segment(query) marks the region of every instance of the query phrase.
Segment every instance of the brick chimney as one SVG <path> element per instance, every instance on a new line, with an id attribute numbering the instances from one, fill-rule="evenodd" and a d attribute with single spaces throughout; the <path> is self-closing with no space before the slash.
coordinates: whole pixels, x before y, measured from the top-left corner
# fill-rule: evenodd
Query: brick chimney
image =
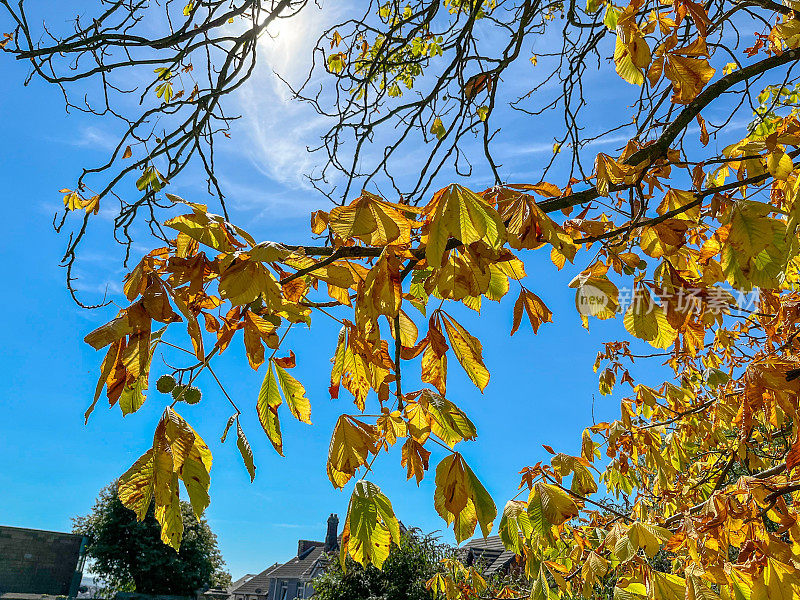
<path id="1" fill-rule="evenodd" d="M 328 519 L 327 530 L 324 549 L 327 553 L 338 548 L 338 541 L 337 537 L 338 533 L 338 516 L 335 514 L 331 514 Z"/>
<path id="2" fill-rule="evenodd" d="M 304 554 L 308 550 L 314 547 L 319 545 L 319 542 L 312 541 L 308 540 L 298 540 L 298 548 L 297 555 L 298 557 Z"/>

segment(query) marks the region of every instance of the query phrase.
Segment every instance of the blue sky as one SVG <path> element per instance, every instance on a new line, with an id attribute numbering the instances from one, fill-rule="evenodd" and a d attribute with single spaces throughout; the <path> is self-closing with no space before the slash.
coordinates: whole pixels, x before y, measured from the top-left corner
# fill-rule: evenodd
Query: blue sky
<path id="1" fill-rule="evenodd" d="M 0 174 L 6 198 L 0 209 L 3 291 L 0 310 L 5 317 L 0 335 L 4 358 L 0 366 L 0 515 L 0 524 L 68 531 L 71 517 L 88 512 L 99 489 L 121 474 L 147 447 L 166 400 L 152 389 L 145 407 L 128 417 L 100 405 L 85 427 L 82 414 L 91 399 L 101 356 L 81 341 L 86 333 L 113 316 L 114 308 L 86 312 L 73 304 L 65 291 L 63 270 L 57 265 L 66 240 L 53 232 L 52 217 L 62 201 L 58 189 L 70 186 L 82 166 L 99 162 L 115 139 L 113 125 L 64 111 L 58 91 L 36 82 L 23 89 L 24 68 L 5 59 L 0 64 L 6 86 L 0 98 Z M 621 322 L 593 323 L 586 333 L 574 308 L 574 291 L 566 286 L 579 268 L 556 272 L 545 252 L 527 254 L 528 283 L 554 312 L 554 321 L 533 335 L 527 325 L 509 339 L 514 291 L 499 305 L 485 301 L 482 316 L 457 310 L 463 324 L 484 342 L 484 357 L 493 378 L 483 395 L 474 387 L 452 359 L 447 397 L 465 409 L 478 427 L 479 439 L 459 448 L 495 499 L 499 511 L 517 489 L 519 469 L 547 457 L 542 442 L 569 453 L 578 453 L 581 430 L 592 422 L 592 410 L 598 421 L 618 417 L 618 399 L 600 396 L 591 366 L 602 341 L 621 336 Z M 256 456 L 257 477 L 251 485 L 232 440 L 222 446 L 218 438 L 231 411 L 210 380 L 201 380 L 205 401 L 181 411 L 210 445 L 215 458 L 208 517 L 233 578 L 291 558 L 298 538 L 323 539 L 327 515 L 335 511 L 343 518 L 351 489 L 333 490 L 324 468 L 331 426 L 342 411 L 354 411 L 345 393 L 335 402 L 326 393 L 338 326 L 319 316 L 310 329 L 293 331 L 288 344 L 298 355 L 297 377 L 304 383 L 312 403 L 312 427 L 283 417 L 285 459 L 275 453 L 257 423 L 254 405 L 263 374 L 249 369 L 239 340 L 219 359 L 217 370 L 232 395 L 245 410 L 243 423 Z M 230 141 L 221 140 L 218 174 L 229 194 L 233 220 L 261 240 L 307 241 L 308 213 L 328 202 L 303 184 L 300 174 L 316 162 L 302 150 L 320 128 L 319 118 L 303 108 L 282 103 L 283 92 L 263 68 L 236 101 L 245 118 Z M 453 539 L 433 509 L 433 471 L 419 487 L 405 480 L 398 449 L 378 459 L 372 480 L 384 489 L 403 523 Z M 89 300 L 101 298 L 105 290 L 119 301 L 121 248 L 112 244 L 107 213 L 103 210 L 80 259 L 78 286 Z M 501 142 L 509 181 L 537 181 L 536 172 L 549 158 L 553 141 L 548 132 L 509 115 Z M 281 38 L 266 54 L 279 69 L 300 73 L 293 46 L 320 23 L 315 16 Z M 637 90 L 626 84 L 603 85 L 589 73 L 591 103 L 623 109 L 635 100 Z M 202 185 L 189 173 L 172 184 L 173 192 L 195 201 L 207 201 Z M 490 183 L 481 173 L 463 183 L 480 190 Z M 133 250 L 135 260 L 152 242 L 142 236 Z M 507 85 L 524 89 L 527 75 L 522 72 Z M 432 468 L 444 455 L 433 448 Z M 654 366 L 651 384 L 660 383 Z M 601 149 L 612 153 L 614 143 Z"/>

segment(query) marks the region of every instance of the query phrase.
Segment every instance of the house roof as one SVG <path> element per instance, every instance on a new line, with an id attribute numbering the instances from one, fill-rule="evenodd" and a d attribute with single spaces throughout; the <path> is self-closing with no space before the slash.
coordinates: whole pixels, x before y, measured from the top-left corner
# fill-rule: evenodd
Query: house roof
<path id="1" fill-rule="evenodd" d="M 490 575 L 501 570 L 510 564 L 515 558 L 515 553 L 511 551 L 506 550 L 499 536 L 490 536 L 486 538 L 477 538 L 470 541 L 463 546 L 460 550 L 468 561 L 473 564 L 477 563 L 485 566 L 484 573 Z"/>
<path id="2" fill-rule="evenodd" d="M 266 593 L 269 587 L 270 572 L 279 566 L 277 562 L 257 575 L 249 575 L 244 577 L 233 584 L 229 590 L 231 594 L 251 594 Z M 257 589 L 263 590 L 260 592 L 256 592 Z"/>
<path id="3" fill-rule="evenodd" d="M 247 574 L 233 582 L 226 589 L 229 593 L 233 592 L 237 588 L 245 583 L 254 577 L 255 577 L 255 574 Z"/>
<path id="4" fill-rule="evenodd" d="M 294 579 L 305 581 L 310 580 L 315 574 L 315 570 L 324 554 L 324 542 L 311 542 L 307 550 L 283 564 L 276 563 L 232 589 L 230 593 L 235 594 L 265 595 L 270 586 L 270 580 L 275 579 L 283 580 Z"/>
<path id="5" fill-rule="evenodd" d="M 321 542 L 317 545 L 312 547 L 300 556 L 296 556 L 287 562 L 278 566 L 273 570 L 269 572 L 269 578 L 282 579 L 290 579 L 309 580 L 313 577 L 315 568 L 318 564 L 320 559 L 324 557 L 324 543 Z"/>

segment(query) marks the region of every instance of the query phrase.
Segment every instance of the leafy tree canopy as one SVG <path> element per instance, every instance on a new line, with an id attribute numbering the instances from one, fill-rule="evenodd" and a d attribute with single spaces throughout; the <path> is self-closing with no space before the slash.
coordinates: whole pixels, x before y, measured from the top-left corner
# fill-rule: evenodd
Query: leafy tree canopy
<path id="1" fill-rule="evenodd" d="M 213 587 L 226 588 L 232 582 L 217 546 L 217 540 L 204 518 L 197 519 L 188 503 L 180 502 L 180 518 L 183 525 L 183 539 L 179 552 L 163 544 L 159 525 L 152 505 L 141 520 L 121 503 L 113 484 L 103 488 L 90 514 L 73 519 L 73 531 L 88 537 L 86 552 L 91 562 L 91 569 L 111 591 L 133 591 L 142 593 L 193 596 L 197 590 Z"/>
<path id="2" fill-rule="evenodd" d="M 143 520 L 154 505 L 163 540 L 178 549 L 183 534 L 180 480 L 198 516 L 207 507 L 212 455 L 198 432 L 179 414 L 179 404 L 203 401 L 195 382 L 236 339 L 243 338 L 247 363 L 264 378 L 259 395 L 246 403 L 279 454 L 284 453 L 280 422 L 289 416 L 310 424 L 311 402 L 302 383 L 293 376 L 292 328 L 316 318 L 334 319 L 342 329 L 332 341 L 331 398 L 347 391 L 355 407 L 339 417 L 332 433 L 326 471 L 334 487 L 353 486 L 340 552 L 364 564 L 383 565 L 400 533 L 390 500 L 368 476 L 381 450 L 402 443 L 402 467 L 417 481 L 428 475 L 432 447 L 447 452 L 435 467 L 435 509 L 460 540 L 497 529 L 507 547 L 524 556 L 532 599 L 591 594 L 610 576 L 619 598 L 774 598 L 800 595 L 797 467 L 800 463 L 798 323 L 800 140 L 797 67 L 800 31 L 796 2 L 708 0 L 548 2 L 521 0 L 369 3 L 364 14 L 321 32 L 308 83 L 294 94 L 332 120 L 319 148 L 324 165 L 314 182 L 335 201 L 331 209 L 311 214 L 308 246 L 257 240 L 229 219 L 214 169 L 214 144 L 231 124 L 222 101 L 246 81 L 258 56 L 258 38 L 271 24 L 307 8 L 303 1 L 213 0 L 158 4 L 105 1 L 92 18 L 74 22 L 74 33 L 36 32 L 23 4 L 0 0 L 11 20 L 3 45 L 8 54 L 30 62 L 34 75 L 61 87 L 69 104 L 77 90 L 81 108 L 119 119 L 126 131 L 106 164 L 88 169 L 64 190 L 63 226 L 73 227 L 64 260 L 70 274 L 81 240 L 101 205 L 118 201 L 117 234 L 124 244 L 140 214 L 161 241 L 125 277 L 126 305 L 85 341 L 105 353 L 90 413 L 103 394 L 125 414 L 136 412 L 147 399 L 167 404 L 150 446 L 120 480 L 120 500 Z M 448 372 L 456 362 L 481 392 L 492 389 L 482 343 L 469 331 L 489 302 L 516 295 L 510 333 L 527 321 L 535 332 L 553 319 L 536 288 L 547 269 L 528 279 L 524 256 L 548 251 L 554 269 L 575 269 L 576 307 L 584 324 L 620 316 L 630 337 L 605 344 L 595 364 L 602 395 L 623 388 L 619 419 L 586 425 L 577 457 L 546 446 L 552 458 L 523 468 L 520 490 L 500 511 L 457 447 L 478 434 L 471 419 L 447 394 Z M 506 182 L 494 159 L 497 106 L 510 102 L 534 133 L 545 124 L 564 123 L 548 158 L 531 181 Z M 205 168 L 220 209 L 169 193 L 171 182 L 196 158 Z M 640 357 L 635 339 L 674 371 L 667 381 L 635 380 L 629 364 Z M 465 569 L 454 567 L 431 582 L 431 588 L 449 597 L 481 593 Z M 231 398 L 230 428 L 251 478 L 257 473 L 242 406 Z M 168 398 L 147 391 L 156 347 L 185 355 L 185 365 L 159 373 L 157 388 Z M 436 178 L 466 175 L 479 159 L 494 176 L 488 188 L 473 181 L 432 187 Z M 526 94 L 515 98 L 507 77 L 519 61 L 530 63 Z M 413 176 L 396 177 L 409 145 L 428 156 Z M 608 84 L 625 86 L 626 105 L 609 106 L 601 94 Z M 665 548 L 673 557 L 670 574 L 654 569 L 648 559 Z M 757 288 L 757 306 L 742 311 L 736 298 Z M 598 153 L 593 141 L 623 139 L 618 150 Z M 138 80 L 137 103 L 119 101 Z M 91 80 L 101 92 L 91 99 L 81 86 Z M 336 190 L 323 188 L 339 172 Z"/>
<path id="3" fill-rule="evenodd" d="M 436 575 L 442 567 L 441 561 L 452 557 L 453 551 L 448 546 L 438 543 L 435 537 L 411 530 L 400 533 L 399 544 L 393 545 L 381 570 L 371 565 L 363 566 L 350 558 L 346 560 L 346 570 L 338 560 L 331 561 L 324 573 L 314 580 L 315 598 L 322 600 L 431 600 L 434 594 L 426 587 L 426 582 Z"/>

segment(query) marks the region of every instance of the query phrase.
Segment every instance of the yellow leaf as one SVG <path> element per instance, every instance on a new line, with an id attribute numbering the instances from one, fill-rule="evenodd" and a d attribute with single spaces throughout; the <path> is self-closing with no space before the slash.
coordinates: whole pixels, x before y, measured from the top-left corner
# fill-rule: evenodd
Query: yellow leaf
<path id="1" fill-rule="evenodd" d="M 405 421 L 403 420 L 399 411 L 394 411 L 390 412 L 384 408 L 381 416 L 376 419 L 376 427 L 382 438 L 389 445 L 394 445 L 399 437 L 405 437 L 407 434 L 407 429 Z"/>
<path id="2" fill-rule="evenodd" d="M 750 600 L 791 600 L 800 596 L 800 571 L 794 567 L 781 562 L 770 556 L 767 560 L 760 577 L 754 583 Z"/>
<path id="3" fill-rule="evenodd" d="M 232 252 L 234 248 L 230 235 L 222 224 L 209 218 L 209 216 L 201 211 L 197 210 L 192 214 L 182 215 L 165 221 L 165 225 L 185 234 L 198 242 L 223 252 Z"/>
<path id="4" fill-rule="evenodd" d="M 260 423 L 271 442 L 278 453 L 283 457 L 282 446 L 282 440 L 279 419 L 277 410 L 282 402 L 277 382 L 272 367 L 272 362 L 270 361 L 261 387 L 259 393 L 256 407 Z"/>
<path id="5" fill-rule="evenodd" d="M 237 424 L 237 447 L 241 455 L 246 467 L 252 483 L 254 480 L 256 468 L 254 464 L 254 459 L 252 449 L 237 419 L 236 426 Z"/>
<path id="6" fill-rule="evenodd" d="M 663 308 L 655 304 L 649 292 L 639 288 L 635 294 L 624 316 L 624 326 L 631 335 L 649 342 L 656 348 L 666 348 L 671 346 L 678 334 L 667 320 L 666 315 Z"/>
<path id="7" fill-rule="evenodd" d="M 602 196 L 609 196 L 610 185 L 619 185 L 625 183 L 632 183 L 637 173 L 636 167 L 618 162 L 606 154 L 601 153 L 596 156 L 595 168 L 597 192 Z"/>
<path id="8" fill-rule="evenodd" d="M 584 589 L 591 586 L 603 578 L 608 571 L 609 566 L 609 562 L 604 558 L 592 550 L 588 555 L 581 568 L 581 577 L 584 583 Z"/>
<path id="9" fill-rule="evenodd" d="M 482 353 L 482 346 L 479 340 L 470 334 L 456 321 L 449 316 L 443 315 L 442 320 L 452 348 L 459 362 L 475 385 L 482 391 L 488 384 L 490 375 L 483 362 Z"/>
<path id="10" fill-rule="evenodd" d="M 384 315 L 391 318 L 398 314 L 402 300 L 402 293 L 400 277 L 400 264 L 396 255 L 388 249 L 382 252 L 380 257 L 367 274 L 363 287 L 359 291 L 359 306 L 369 309 L 373 316 Z"/>
<path id="11" fill-rule="evenodd" d="M 536 249 L 546 242 L 551 244 L 556 251 L 572 262 L 577 251 L 577 247 L 570 236 L 541 209 L 532 195 L 516 191 L 516 188 L 529 189 L 547 197 L 558 197 L 562 193 L 556 186 L 543 182 L 534 186 L 511 186 L 501 189 L 497 196 L 497 206 L 503 220 L 507 224 L 507 232 L 509 244 L 512 248 L 519 249 L 525 248 Z"/>
<path id="12" fill-rule="evenodd" d="M 650 578 L 649 585 L 652 597 L 658 600 L 685 600 L 686 584 L 685 579 L 679 576 L 667 573 L 663 573 L 655 570 L 651 570 L 649 577 Z"/>
<path id="13" fill-rule="evenodd" d="M 779 180 L 785 181 L 794 168 L 791 158 L 780 148 L 777 148 L 767 156 L 766 162 L 767 168 L 772 176 Z"/>
<path id="14" fill-rule="evenodd" d="M 459 453 L 453 453 L 442 460 L 437 467 L 435 480 L 436 486 L 434 498 L 435 508 L 448 525 L 454 524 L 454 532 L 458 543 L 472 535 L 477 524 L 480 524 L 484 537 L 490 533 L 497 512 L 493 500 Z"/>
<path id="15" fill-rule="evenodd" d="M 699 216 L 700 208 L 699 203 L 696 203 L 697 197 L 694 192 L 674 189 L 669 189 L 665 195 L 664 198 L 657 208 L 658 215 L 662 215 L 670 211 L 681 209 L 692 202 L 697 205 L 676 215 L 677 219 L 696 221 Z"/>
<path id="16" fill-rule="evenodd" d="M 570 282 L 569 287 L 576 289 L 576 308 L 581 315 L 585 327 L 588 327 L 588 317 L 593 316 L 602 320 L 606 320 L 615 317 L 619 308 L 619 291 L 614 283 L 609 280 L 605 275 L 594 275 L 584 272 L 577 276 Z"/>
<path id="17" fill-rule="evenodd" d="M 426 389 L 422 391 L 416 405 L 421 408 L 430 425 L 431 432 L 452 448 L 458 442 L 471 440 L 477 438 L 477 429 L 465 413 L 452 402 L 440 395 Z M 407 414 L 409 408 L 413 403 L 408 403 L 407 408 Z"/>
<path id="18" fill-rule="evenodd" d="M 478 241 L 483 241 L 493 248 L 498 248 L 506 241 L 505 228 L 499 213 L 482 198 L 473 192 L 461 186 L 453 184 L 437 192 L 425 208 L 427 237 L 426 256 L 429 265 L 434 268 L 441 268 L 450 237 L 455 238 L 465 245 Z"/>
<path id="19" fill-rule="evenodd" d="M 532 489 L 529 498 L 529 506 L 532 499 L 537 499 L 541 506 L 542 515 L 550 525 L 557 526 L 578 515 L 578 507 L 568 493 L 554 485 L 543 482 L 537 482 Z"/>
<path id="20" fill-rule="evenodd" d="M 664 72 L 665 76 L 671 80 L 674 92 L 672 98 L 673 103 L 687 104 L 693 100 L 714 75 L 715 70 L 705 58 L 686 57 L 675 54 L 669 54 L 665 63 Z"/>
<path id="21" fill-rule="evenodd" d="M 135 513 L 139 521 L 143 520 L 147 513 L 153 495 L 153 450 L 149 449 L 123 474 L 118 483 L 118 495 L 121 502 Z"/>
<path id="22" fill-rule="evenodd" d="M 438 355 L 433 346 L 429 344 L 424 350 L 421 362 L 421 380 L 434 386 L 442 394 L 446 393 L 447 367 L 447 358 L 446 354 Z"/>
<path id="23" fill-rule="evenodd" d="M 161 540 L 178 551 L 183 531 L 183 522 L 180 505 L 178 482 L 183 480 L 195 513 L 199 517 L 208 505 L 209 500 L 208 491 L 210 481 L 211 455 L 208 447 L 190 426 L 174 411 L 168 407 L 163 414 L 154 434 L 153 445 L 120 479 L 118 486 L 119 498 L 124 505 L 135 512 L 139 521 L 146 516 L 151 500 L 155 501 L 155 516 L 161 526 Z"/>
<path id="24" fill-rule="evenodd" d="M 377 454 L 377 432 L 374 427 L 346 415 L 341 415 L 338 419 L 332 435 L 328 453 L 327 470 L 329 478 L 335 487 L 341 488 L 353 477 L 357 469 L 366 463 L 370 453 Z"/>
<path id="25" fill-rule="evenodd" d="M 237 260 L 226 267 L 220 272 L 219 291 L 222 298 L 229 301 L 234 305 L 246 305 L 260 297 L 264 298 L 268 306 L 274 306 L 280 303 L 281 291 L 273 275 L 259 262 L 251 260 Z"/>
<path id="26" fill-rule="evenodd" d="M 122 315 L 94 330 L 85 336 L 84 342 L 90 345 L 97 350 L 119 340 L 134 330 L 133 326 L 130 324 L 126 314 Z"/>
<path id="27" fill-rule="evenodd" d="M 311 410 L 309 399 L 305 395 L 305 387 L 285 369 L 276 363 L 273 359 L 279 383 L 288 407 L 293 416 L 303 423 L 311 424 L 310 418 Z"/>
<path id="28" fill-rule="evenodd" d="M 391 203 L 374 194 L 364 191 L 361 195 L 347 206 L 334 208 L 330 211 L 328 219 L 328 226 L 334 233 L 343 239 L 358 239 L 371 246 L 384 246 L 391 243 L 402 244 L 409 244 L 412 222 L 404 215 L 412 211 L 418 211 L 413 207 Z"/>
<path id="29" fill-rule="evenodd" d="M 399 313 L 400 330 L 399 333 L 402 346 L 409 348 L 413 347 L 416 343 L 418 338 L 418 328 L 414 322 L 402 309 Z M 390 330 L 393 338 L 397 339 L 397 333 L 395 330 L 394 319 L 389 319 Z"/>
<path id="30" fill-rule="evenodd" d="M 430 133 L 436 135 L 437 139 L 441 140 L 447 133 L 442 121 L 439 117 L 436 117 L 430 129 Z"/>
<path id="31" fill-rule="evenodd" d="M 524 501 L 512 500 L 506 503 L 498 528 L 499 535 L 506 548 L 511 550 L 520 556 L 523 552 L 523 541 L 520 536 L 525 539 L 531 538 L 532 529 L 526 509 L 526 504 Z"/>
<path id="32" fill-rule="evenodd" d="M 619 33 L 616 40 L 614 55 L 614 60 L 617 73 L 627 82 L 637 85 L 642 85 L 644 81 L 644 69 L 650 64 L 651 52 L 648 43 L 637 29 L 618 28 Z"/>

